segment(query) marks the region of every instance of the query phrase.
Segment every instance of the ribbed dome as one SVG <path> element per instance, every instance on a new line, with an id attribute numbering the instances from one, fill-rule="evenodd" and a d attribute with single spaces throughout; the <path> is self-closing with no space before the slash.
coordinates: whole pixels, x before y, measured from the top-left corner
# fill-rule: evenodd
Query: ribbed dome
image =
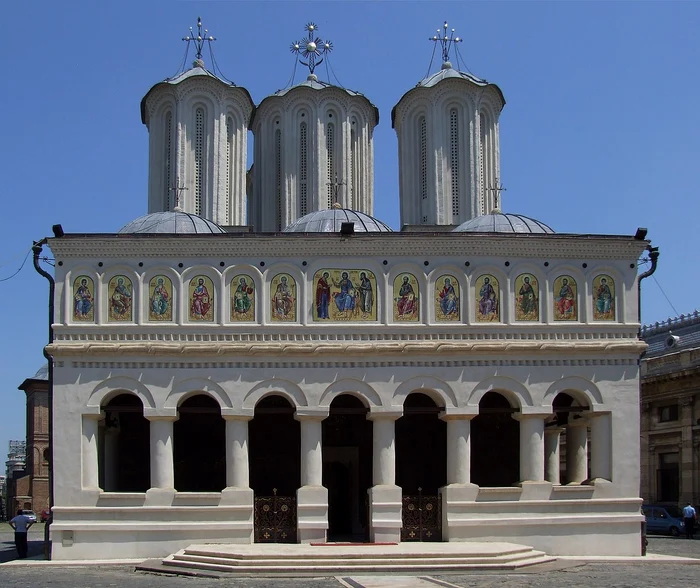
<path id="1" fill-rule="evenodd" d="M 554 233 L 555 231 L 545 224 L 535 219 L 523 215 L 502 213 L 499 211 L 493 211 L 492 213 L 476 217 L 461 224 L 452 231 L 455 232 L 473 232 L 496 233 Z"/>
<path id="2" fill-rule="evenodd" d="M 220 226 L 213 222 L 196 215 L 180 211 L 170 211 L 153 213 L 142 216 L 127 224 L 118 231 L 119 234 L 131 234 L 135 233 L 150 234 L 217 234 L 226 232 Z"/>
<path id="3" fill-rule="evenodd" d="M 337 208 L 332 208 L 316 211 L 308 214 L 300 218 L 285 228 L 283 232 L 298 232 L 307 233 L 330 232 L 339 232 L 343 222 L 353 222 L 355 232 L 392 232 L 392 229 L 382 222 L 372 217 L 361 212 L 349 209 Z"/>

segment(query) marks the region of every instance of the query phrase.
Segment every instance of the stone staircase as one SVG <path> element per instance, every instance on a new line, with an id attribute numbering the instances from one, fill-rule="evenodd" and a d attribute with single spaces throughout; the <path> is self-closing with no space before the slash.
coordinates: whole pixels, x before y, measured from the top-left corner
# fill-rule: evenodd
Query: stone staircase
<path id="1" fill-rule="evenodd" d="M 348 545 L 265 544 L 243 545 L 221 544 L 194 544 L 165 558 L 162 563 L 165 568 L 175 570 L 203 570 L 220 572 L 251 573 L 264 573 L 327 574 L 369 572 L 438 572 L 472 570 L 513 570 L 522 567 L 551 562 L 556 559 L 530 547 L 509 543 L 498 543 L 457 542 L 451 543 L 403 543 L 392 545 L 358 544 Z"/>

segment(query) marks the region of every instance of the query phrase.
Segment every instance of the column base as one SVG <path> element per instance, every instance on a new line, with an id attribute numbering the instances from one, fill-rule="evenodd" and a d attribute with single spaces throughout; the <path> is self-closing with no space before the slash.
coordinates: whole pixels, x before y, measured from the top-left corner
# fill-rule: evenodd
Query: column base
<path id="1" fill-rule="evenodd" d="M 252 488 L 236 487 L 226 487 L 221 492 L 221 496 L 219 506 L 250 506 L 252 512 L 254 498 L 254 494 Z"/>
<path id="2" fill-rule="evenodd" d="M 441 499 L 442 535 L 442 541 L 449 541 L 451 536 L 451 531 L 450 518 L 460 514 L 462 510 L 460 503 L 469 502 L 475 502 L 478 496 L 479 490 L 479 485 L 468 483 L 470 484 L 450 484 L 440 488 L 439 491 Z"/>
<path id="3" fill-rule="evenodd" d="M 615 488 L 611 481 L 603 478 L 594 478 L 586 483 L 594 487 L 594 490 L 592 498 L 599 499 L 616 498 L 616 493 Z"/>
<path id="4" fill-rule="evenodd" d="M 402 489 L 395 485 L 380 485 L 372 487 L 368 491 L 370 506 L 370 541 L 374 543 L 400 543 L 402 523 Z"/>
<path id="5" fill-rule="evenodd" d="M 172 506 L 172 504 L 176 494 L 176 490 L 171 488 L 150 488 L 146 493 L 146 498 L 143 506 Z"/>
<path id="6" fill-rule="evenodd" d="M 300 543 L 309 543 L 316 542 L 323 543 L 327 541 L 328 519 L 328 490 L 322 486 L 302 486 L 297 491 L 297 541 Z"/>
<path id="7" fill-rule="evenodd" d="M 522 490 L 520 500 L 549 500 L 552 493 L 553 483 L 546 481 L 525 481 L 517 483 Z"/>

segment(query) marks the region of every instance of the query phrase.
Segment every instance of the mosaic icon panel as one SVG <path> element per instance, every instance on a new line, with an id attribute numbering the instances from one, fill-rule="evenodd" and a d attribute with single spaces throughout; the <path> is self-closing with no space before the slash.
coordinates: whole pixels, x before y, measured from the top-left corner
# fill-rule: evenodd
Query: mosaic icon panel
<path id="1" fill-rule="evenodd" d="M 376 301 L 377 283 L 374 273 L 365 269 L 347 269 L 330 268 L 317 271 L 314 276 L 313 283 L 314 298 L 312 311 L 314 321 L 377 321 L 377 306 Z"/>

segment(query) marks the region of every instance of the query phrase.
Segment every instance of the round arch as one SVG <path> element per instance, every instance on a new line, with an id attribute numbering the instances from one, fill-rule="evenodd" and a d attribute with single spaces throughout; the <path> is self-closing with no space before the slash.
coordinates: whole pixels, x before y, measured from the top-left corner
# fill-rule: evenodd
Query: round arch
<path id="1" fill-rule="evenodd" d="M 164 408 L 176 408 L 186 399 L 196 394 L 203 393 L 213 398 L 220 406 L 220 408 L 231 408 L 232 404 L 226 391 L 218 384 L 206 378 L 201 378 L 197 377 L 181 381 L 174 384 L 165 401 Z"/>
<path id="2" fill-rule="evenodd" d="M 599 411 L 603 403 L 602 395 L 598 387 L 592 382 L 580 376 L 569 376 L 561 379 L 555 382 L 549 387 L 544 396 L 542 406 L 551 411 L 554 398 L 561 392 L 565 392 L 580 402 L 588 406 L 592 411 L 596 411 L 597 406 Z"/>
<path id="3" fill-rule="evenodd" d="M 125 393 L 131 393 L 139 397 L 144 407 L 154 409 L 156 408 L 154 399 L 152 394 L 144 384 L 132 378 L 125 376 L 116 376 L 103 381 L 94 388 L 87 402 L 88 407 L 100 408 L 112 398 L 118 394 Z"/>
<path id="4" fill-rule="evenodd" d="M 334 382 L 327 387 L 322 394 L 319 402 L 319 406 L 324 408 L 329 407 L 334 399 L 341 394 L 349 394 L 355 396 L 368 408 L 378 407 L 383 405 L 381 398 L 375 390 L 365 382 L 350 378 L 344 378 Z"/>
<path id="5" fill-rule="evenodd" d="M 435 377 L 426 375 L 412 377 L 400 384 L 395 391 L 392 400 L 392 405 L 403 405 L 408 395 L 413 392 L 419 392 L 427 395 L 439 406 L 443 408 L 457 406 L 457 401 L 456 396 L 452 388 L 445 382 Z"/>
<path id="6" fill-rule="evenodd" d="M 521 408 L 533 405 L 532 397 L 526 387 L 518 381 L 508 377 L 500 376 L 495 376 L 484 379 L 474 387 L 468 399 L 467 405 L 477 406 L 486 393 L 492 391 L 501 393 L 509 402 L 513 408 Z"/>
<path id="7" fill-rule="evenodd" d="M 277 378 L 274 378 L 257 383 L 247 394 L 243 399 L 242 408 L 248 410 L 253 411 L 257 403 L 263 398 L 270 395 L 275 394 L 285 397 L 296 408 L 308 406 L 307 398 L 301 388 L 296 384 L 287 380 Z"/>

